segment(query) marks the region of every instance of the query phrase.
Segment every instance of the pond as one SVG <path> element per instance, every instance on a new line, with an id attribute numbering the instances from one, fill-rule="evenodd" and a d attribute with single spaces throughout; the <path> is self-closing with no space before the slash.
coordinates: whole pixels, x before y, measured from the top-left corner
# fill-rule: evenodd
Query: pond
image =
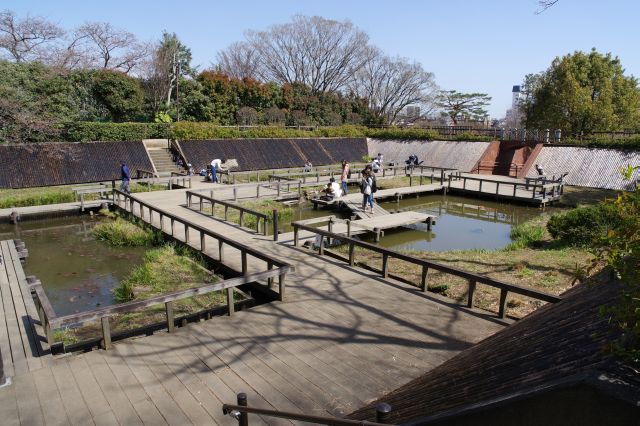
<path id="1" fill-rule="evenodd" d="M 540 215 L 542 211 L 538 208 L 446 195 L 435 194 L 416 198 L 406 198 L 398 202 L 387 202 L 379 204 L 388 211 L 416 211 L 438 216 L 437 224 L 428 232 L 425 224 L 417 224 L 395 230 L 389 230 L 381 240 L 380 245 L 394 250 L 437 251 L 479 249 L 496 249 L 503 248 L 511 242 L 510 233 L 511 227 Z"/>
<path id="2" fill-rule="evenodd" d="M 20 239 L 25 242 L 29 255 L 24 266 L 26 275 L 34 275 L 40 280 L 56 314 L 62 315 L 91 310 L 97 307 L 115 304 L 112 289 L 136 266 L 142 263 L 142 257 L 147 248 L 141 247 L 132 247 L 115 248 L 93 238 L 92 229 L 102 219 L 86 216 L 76 216 L 49 220 L 23 222 L 17 225 L 0 224 L 0 240 L 13 239 Z"/>

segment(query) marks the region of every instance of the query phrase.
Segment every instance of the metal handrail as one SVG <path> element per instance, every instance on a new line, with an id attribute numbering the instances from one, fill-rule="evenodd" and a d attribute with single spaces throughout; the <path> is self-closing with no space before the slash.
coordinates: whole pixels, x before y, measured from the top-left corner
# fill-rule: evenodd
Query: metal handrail
<path id="1" fill-rule="evenodd" d="M 474 303 L 474 295 L 477 283 L 485 284 L 501 290 L 498 317 L 504 318 L 506 314 L 506 299 L 509 292 L 515 293 L 548 302 L 559 302 L 561 298 L 551 294 L 505 282 L 442 264 L 426 260 L 410 255 L 398 252 L 340 234 L 293 222 L 294 234 L 294 246 L 299 246 L 299 231 L 302 230 L 321 235 L 322 237 L 318 250 L 319 255 L 324 254 L 324 237 L 348 244 L 349 264 L 355 267 L 355 246 L 360 247 L 383 255 L 381 273 L 384 278 L 389 277 L 388 259 L 394 258 L 421 266 L 422 270 L 420 288 L 423 292 L 427 290 L 427 280 L 429 268 L 467 279 L 469 284 L 468 291 L 467 307 L 472 308 Z"/>
<path id="2" fill-rule="evenodd" d="M 222 409 L 224 415 L 229 415 L 238 421 L 239 426 L 249 426 L 248 414 L 259 414 L 259 415 L 286 419 L 318 424 L 337 426 L 389 426 L 387 420 L 393 408 L 388 403 L 381 403 L 376 406 L 376 422 L 371 422 L 363 420 L 359 420 L 341 419 L 333 417 L 312 415 L 283 411 L 267 409 L 255 407 L 249 407 L 247 401 L 247 396 L 244 392 L 237 394 L 237 404 L 223 404 Z"/>

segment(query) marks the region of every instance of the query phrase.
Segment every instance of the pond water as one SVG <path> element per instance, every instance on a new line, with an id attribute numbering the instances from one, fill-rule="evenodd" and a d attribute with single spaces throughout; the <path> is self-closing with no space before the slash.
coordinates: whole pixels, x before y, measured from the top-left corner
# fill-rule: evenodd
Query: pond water
<path id="1" fill-rule="evenodd" d="M 24 266 L 27 275 L 34 275 L 41 281 L 56 314 L 62 315 L 91 310 L 99 306 L 115 304 L 112 291 L 133 268 L 141 263 L 145 248 L 115 248 L 93 238 L 92 229 L 102 219 L 86 216 L 70 217 L 48 220 L 24 222 L 17 225 L 0 224 L 0 240 L 19 238 L 25 242 L 29 255 Z"/>
<path id="2" fill-rule="evenodd" d="M 537 208 L 447 195 L 434 194 L 417 198 L 405 198 L 398 203 L 394 202 L 380 203 L 382 207 L 389 211 L 416 211 L 438 216 L 437 222 L 431 231 L 427 231 L 426 224 L 417 224 L 395 230 L 388 230 L 379 245 L 396 250 L 435 251 L 478 249 L 496 249 L 504 247 L 511 242 L 510 233 L 512 225 L 517 225 L 541 214 L 541 210 Z"/>

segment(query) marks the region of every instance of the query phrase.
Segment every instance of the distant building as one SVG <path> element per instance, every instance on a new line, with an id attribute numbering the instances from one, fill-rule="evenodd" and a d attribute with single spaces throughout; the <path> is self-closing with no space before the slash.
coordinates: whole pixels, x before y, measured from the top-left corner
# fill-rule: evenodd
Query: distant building
<path id="1" fill-rule="evenodd" d="M 408 119 L 416 119 L 420 117 L 420 107 L 418 106 L 407 106 L 406 109 L 406 115 Z"/>
<path id="2" fill-rule="evenodd" d="M 519 107 L 521 99 L 521 85 L 514 85 L 512 88 L 512 101 L 511 108 L 507 110 L 505 118 L 505 127 L 510 128 L 517 128 L 521 127 L 522 114 L 521 113 Z"/>

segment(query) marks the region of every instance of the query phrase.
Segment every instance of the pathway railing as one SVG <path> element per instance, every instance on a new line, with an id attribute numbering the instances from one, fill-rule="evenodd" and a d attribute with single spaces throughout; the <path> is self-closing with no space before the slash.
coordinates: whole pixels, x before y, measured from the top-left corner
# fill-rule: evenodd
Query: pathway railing
<path id="1" fill-rule="evenodd" d="M 504 169 L 508 170 L 509 176 L 517 176 L 519 171 L 525 166 L 523 164 L 513 163 L 514 162 L 508 163 L 481 161 L 472 171 L 472 173 L 491 172 L 492 175 L 495 169 Z"/>
<path id="2" fill-rule="evenodd" d="M 259 212 L 239 205 L 232 202 L 216 199 L 211 196 L 205 195 L 199 192 L 187 191 L 186 198 L 187 208 L 193 208 L 193 198 L 196 198 L 196 204 L 198 207 L 198 211 L 203 212 L 207 204 L 211 209 L 211 216 L 215 218 L 216 216 L 215 210 L 216 204 L 224 206 L 224 220 L 228 222 L 228 213 L 229 209 L 235 210 L 239 212 L 239 226 L 244 228 L 244 219 L 245 215 L 250 215 L 255 217 L 255 232 L 259 234 L 262 227 L 262 233 L 267 236 L 267 224 L 269 220 L 269 215 L 265 213 Z M 278 214 L 277 208 L 272 210 L 273 237 L 277 242 L 278 228 L 278 222 L 277 218 Z M 237 199 L 237 188 L 234 188 L 235 199 Z M 261 222 L 263 225 L 261 228 Z"/>
<path id="3" fill-rule="evenodd" d="M 476 288 L 478 283 L 490 286 L 500 290 L 499 309 L 498 316 L 503 319 L 506 315 L 506 305 L 508 293 L 513 293 L 552 303 L 560 301 L 560 297 L 536 290 L 507 283 L 488 277 L 449 266 L 391 250 L 383 247 L 346 236 L 295 222 L 293 222 L 294 234 L 294 245 L 299 246 L 299 234 L 301 230 L 310 232 L 321 236 L 320 243 L 318 247 L 318 254 L 323 256 L 325 249 L 325 238 L 337 240 L 348 245 L 348 262 L 351 266 L 355 266 L 355 247 L 359 247 L 382 255 L 381 275 L 385 278 L 389 278 L 389 259 L 396 259 L 416 265 L 421 266 L 421 280 L 419 287 L 424 293 L 427 289 L 428 272 L 431 269 L 460 277 L 468 280 L 468 287 L 467 308 L 473 308 Z"/>
<path id="4" fill-rule="evenodd" d="M 108 320 L 110 316 L 138 310 L 160 304 L 165 304 L 167 328 L 170 333 L 174 330 L 175 322 L 173 311 L 173 302 L 194 296 L 206 294 L 214 291 L 227 290 L 227 307 L 229 315 L 233 314 L 234 309 L 233 288 L 249 283 L 265 280 L 269 288 L 273 288 L 275 278 L 278 277 L 278 299 L 283 300 L 285 296 L 285 278 L 287 273 L 294 271 L 294 267 L 249 246 L 226 237 L 223 235 L 144 202 L 124 192 L 114 189 L 114 205 L 136 216 L 136 204 L 139 218 L 154 227 L 154 214 L 158 216 L 160 230 L 177 239 L 175 223 L 183 225 L 184 244 L 190 245 L 190 232 L 199 233 L 199 249 L 204 253 L 206 249 L 206 236 L 216 240 L 218 245 L 218 262 L 224 263 L 224 247 L 229 246 L 240 252 L 242 276 L 225 280 L 220 282 L 178 291 L 140 301 L 135 301 L 76 314 L 61 316 L 56 315 L 41 285 L 36 283 L 30 287 L 35 295 L 36 305 L 49 345 L 55 345 L 53 329 L 69 325 L 100 320 L 102 327 L 102 347 L 108 349 L 111 345 L 111 334 Z M 266 262 L 267 271 L 249 274 L 248 269 L 248 257 Z M 169 220 L 169 229 L 165 229 L 165 219 Z"/>

